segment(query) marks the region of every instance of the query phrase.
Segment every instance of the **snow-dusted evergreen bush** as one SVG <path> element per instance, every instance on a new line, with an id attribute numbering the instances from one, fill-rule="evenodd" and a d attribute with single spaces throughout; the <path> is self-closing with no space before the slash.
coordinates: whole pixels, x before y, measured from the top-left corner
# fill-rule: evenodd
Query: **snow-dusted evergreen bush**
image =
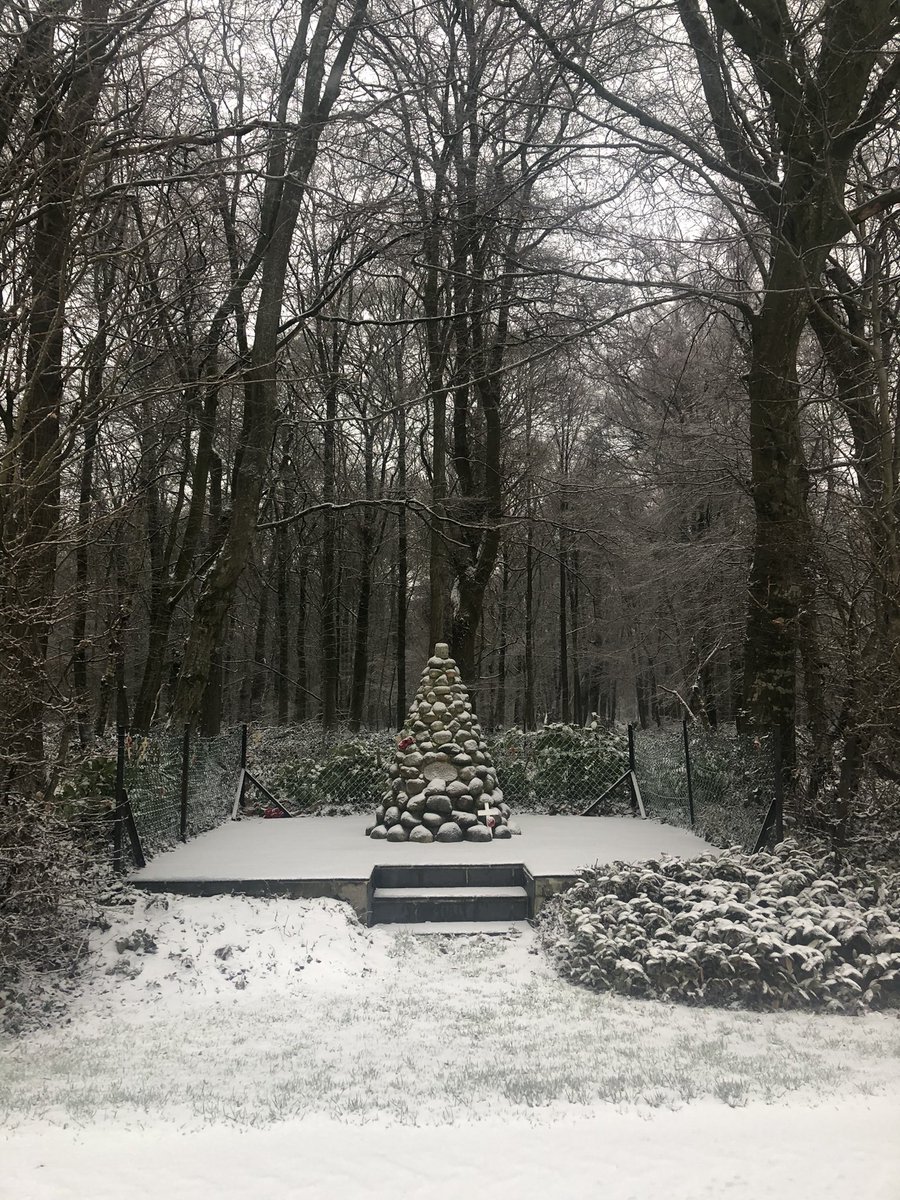
<path id="1" fill-rule="evenodd" d="M 788 842 L 771 854 L 747 855 L 735 850 L 688 860 L 670 858 L 637 865 L 616 864 L 587 870 L 570 890 L 553 898 L 542 911 L 539 925 L 544 946 L 567 978 L 595 989 L 695 1003 L 763 1009 L 814 1008 L 848 1012 L 900 1006 L 900 878 L 837 865 L 831 857 L 817 858 Z"/>

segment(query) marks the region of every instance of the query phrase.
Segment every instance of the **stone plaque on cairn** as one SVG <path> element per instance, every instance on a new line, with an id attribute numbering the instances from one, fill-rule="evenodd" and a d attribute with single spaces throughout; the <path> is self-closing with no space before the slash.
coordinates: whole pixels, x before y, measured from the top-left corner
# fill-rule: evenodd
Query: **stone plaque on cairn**
<path id="1" fill-rule="evenodd" d="M 421 683 L 398 738 L 394 760 L 389 768 L 390 786 L 375 814 L 375 824 L 366 831 L 371 838 L 401 841 L 427 842 L 486 841 L 510 837 L 520 830 L 509 823 L 510 812 L 497 781 L 496 772 L 466 688 L 446 643 L 438 643 L 423 673 Z"/>

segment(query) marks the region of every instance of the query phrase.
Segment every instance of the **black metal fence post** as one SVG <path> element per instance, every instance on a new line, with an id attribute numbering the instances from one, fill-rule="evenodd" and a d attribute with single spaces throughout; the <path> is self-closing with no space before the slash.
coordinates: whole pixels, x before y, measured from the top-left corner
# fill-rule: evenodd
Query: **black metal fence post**
<path id="1" fill-rule="evenodd" d="M 682 720 L 683 741 L 686 770 L 688 807 L 691 826 L 693 828 L 695 824 L 695 818 L 692 781 L 692 770 L 690 752 L 688 729 L 688 722 L 686 718 Z"/>
<path id="2" fill-rule="evenodd" d="M 628 723 L 627 727 L 629 770 L 631 773 L 629 780 L 629 792 L 631 799 L 631 805 L 633 812 L 637 812 L 639 808 L 632 781 L 636 778 L 636 761 L 635 748 L 634 727 L 633 723 Z"/>
<path id="3" fill-rule="evenodd" d="M 186 842 L 187 838 L 190 755 L 190 724 L 184 726 L 182 749 L 180 802 L 180 827 L 179 834 L 181 842 Z"/>
<path id="4" fill-rule="evenodd" d="M 240 769 L 246 769 L 247 765 L 248 726 L 245 722 L 241 728 L 241 741 L 240 764 Z"/>
<path id="5" fill-rule="evenodd" d="M 124 816 L 125 812 L 124 787 L 125 745 L 126 729 L 120 725 L 117 729 L 117 750 L 115 784 L 115 804 L 113 820 L 113 868 L 116 873 L 123 873 L 125 868 L 124 859 Z"/>
<path id="6" fill-rule="evenodd" d="M 630 722 L 627 727 L 629 766 L 629 770 L 636 771 L 635 762 L 635 752 L 634 729 L 634 725 Z"/>

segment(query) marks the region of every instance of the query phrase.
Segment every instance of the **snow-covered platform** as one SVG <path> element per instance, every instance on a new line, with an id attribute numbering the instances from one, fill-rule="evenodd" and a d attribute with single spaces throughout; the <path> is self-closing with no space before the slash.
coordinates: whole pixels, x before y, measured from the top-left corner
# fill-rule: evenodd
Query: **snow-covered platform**
<path id="1" fill-rule="evenodd" d="M 517 817 L 523 836 L 486 843 L 436 843 L 388 842 L 364 837 L 365 817 L 311 817 L 277 820 L 233 821 L 157 857 L 130 877 L 133 883 L 148 890 L 197 895 L 239 894 L 337 898 L 349 902 L 363 921 L 371 911 L 374 868 L 398 865 L 425 868 L 439 864 L 468 868 L 494 864 L 522 864 L 533 917 L 547 897 L 569 885 L 581 867 L 616 861 L 638 862 L 668 854 L 692 857 L 713 849 L 704 840 L 687 831 L 648 820 L 628 818 L 524 815 Z"/>

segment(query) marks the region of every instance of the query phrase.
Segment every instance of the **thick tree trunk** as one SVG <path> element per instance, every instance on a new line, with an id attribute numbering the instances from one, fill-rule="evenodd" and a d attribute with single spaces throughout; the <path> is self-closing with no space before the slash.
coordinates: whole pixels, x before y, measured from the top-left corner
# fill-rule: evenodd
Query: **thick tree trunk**
<path id="1" fill-rule="evenodd" d="M 371 566 L 367 563 L 360 582 L 356 613 L 351 689 L 349 708 L 349 723 L 352 730 L 359 730 L 362 724 L 368 671 L 368 656 L 369 632 L 372 591 Z"/>
<path id="2" fill-rule="evenodd" d="M 557 649 L 558 669 L 558 690 L 560 713 L 560 719 L 565 723 L 570 722 L 569 665 L 567 561 L 567 548 L 565 531 L 560 527 L 557 591 L 557 623 L 558 645 Z"/>
<path id="3" fill-rule="evenodd" d="M 505 728 L 507 723 L 507 652 L 509 605 L 508 601 L 509 585 L 509 569 L 508 554 L 505 550 L 502 557 L 501 582 L 499 609 L 497 667 L 497 683 L 493 725 L 501 729 Z"/>
<path id="4" fill-rule="evenodd" d="M 583 716 L 582 675 L 580 667 L 579 636 L 579 591 L 578 580 L 580 568 L 578 550 L 573 547 L 570 556 L 570 567 L 567 571 L 570 611 L 571 680 L 572 684 L 572 718 L 576 724 L 583 724 Z"/>
<path id="5" fill-rule="evenodd" d="M 90 525 L 94 476 L 94 461 L 100 421 L 95 417 L 86 424 L 79 482 L 79 535 L 76 549 L 75 612 L 73 624 L 73 685 L 76 702 L 76 717 L 79 740 L 82 750 L 88 746 L 92 737 L 88 683 L 88 649 L 87 630 L 90 605 L 88 596 L 89 562 L 88 530 Z"/>
<path id="6" fill-rule="evenodd" d="M 217 737 L 221 731 L 225 704 L 225 652 L 230 618 L 226 620 L 224 635 L 213 656 L 208 683 L 204 691 L 200 721 L 200 732 L 205 737 Z"/>
<path id="7" fill-rule="evenodd" d="M 307 719 L 309 709 L 308 674 L 308 660 L 306 640 L 307 632 L 307 584 L 306 579 L 308 562 L 305 556 L 301 556 L 298 563 L 298 582 L 296 632 L 296 685 L 294 695 L 294 720 L 301 723 Z"/>
<path id="8" fill-rule="evenodd" d="M 484 589 L 470 579 L 461 578 L 457 579 L 457 601 L 453 616 L 451 650 L 459 666 L 462 677 L 472 691 L 477 685 L 477 673 L 476 655 L 477 637 L 483 605 Z"/>
<path id="9" fill-rule="evenodd" d="M 406 408 L 402 403 L 398 410 L 398 495 L 401 503 L 398 510 L 396 605 L 396 643 L 395 647 L 396 671 L 395 722 L 397 730 L 402 729 L 406 714 L 407 636 L 408 568 L 408 537 L 406 501 L 407 497 L 406 428 Z"/>
<path id="10" fill-rule="evenodd" d="M 523 724 L 526 730 L 535 729 L 535 662 L 534 639 L 534 532 L 532 516 L 529 510 L 527 521 L 525 563 L 525 636 L 524 669 Z"/>
<path id="11" fill-rule="evenodd" d="M 321 718 L 325 729 L 333 728 L 337 721 L 339 675 L 340 671 L 338 636 L 338 597 L 336 579 L 336 516 L 332 507 L 326 507 L 323 516 L 323 527 L 321 549 L 322 699 Z M 332 506 L 335 500 L 336 412 L 336 391 L 332 385 L 327 392 L 323 447 L 323 501 L 326 506 Z"/>
<path id="12" fill-rule="evenodd" d="M 372 593 L 372 562 L 375 540 L 375 513 L 372 504 L 375 498 L 374 473 L 374 450 L 371 426 L 367 422 L 364 434 L 364 462 L 366 499 L 369 503 L 363 510 L 359 532 L 359 548 L 360 576 L 353 647 L 352 675 L 349 708 L 349 721 L 351 729 L 358 731 L 362 724 L 369 664 L 369 642 Z"/>
<path id="13" fill-rule="evenodd" d="M 849 423 L 853 439 L 853 454 L 861 501 L 861 513 L 869 543 L 868 558 L 872 568 L 877 650 L 872 657 L 900 672 L 900 506 L 896 463 L 900 434 L 892 425 L 889 386 L 878 361 L 878 354 L 862 309 L 853 293 L 852 280 L 837 279 L 843 286 L 840 311 L 829 297 L 823 297 L 810 314 L 810 324 L 820 344 L 837 387 L 839 401 Z M 841 310 L 846 314 L 847 328 L 842 325 Z M 879 322 L 877 314 L 871 324 Z"/>
<path id="14" fill-rule="evenodd" d="M 523 725 L 526 731 L 535 729 L 534 590 L 534 505 L 531 461 L 533 424 L 532 395 L 529 389 L 525 398 L 526 505 L 525 586 L 525 619 Z"/>
<path id="15" fill-rule="evenodd" d="M 269 617 L 272 573 L 275 566 L 276 551 L 274 545 L 259 577 L 260 595 L 255 628 L 252 671 L 248 672 L 251 682 L 246 720 L 253 721 L 261 716 L 263 703 L 270 677 L 270 672 L 267 653 L 269 629 Z"/>
<path id="16" fill-rule="evenodd" d="M 275 535 L 276 580 L 276 623 L 277 669 L 275 680 L 276 702 L 276 718 L 279 725 L 287 724 L 289 712 L 289 640 L 288 589 L 288 565 L 286 532 L 283 526 L 277 529 Z"/>
<path id="17" fill-rule="evenodd" d="M 752 329 L 752 357 L 749 375 L 752 488 L 756 518 L 744 655 L 743 707 L 746 721 L 756 728 L 779 730 L 787 764 L 793 764 L 799 618 L 809 579 L 810 526 L 807 505 L 808 476 L 803 454 L 799 418 L 799 391 L 796 368 L 800 340 L 808 310 L 805 278 L 792 250 L 779 244 L 775 251 L 769 285 Z"/>

